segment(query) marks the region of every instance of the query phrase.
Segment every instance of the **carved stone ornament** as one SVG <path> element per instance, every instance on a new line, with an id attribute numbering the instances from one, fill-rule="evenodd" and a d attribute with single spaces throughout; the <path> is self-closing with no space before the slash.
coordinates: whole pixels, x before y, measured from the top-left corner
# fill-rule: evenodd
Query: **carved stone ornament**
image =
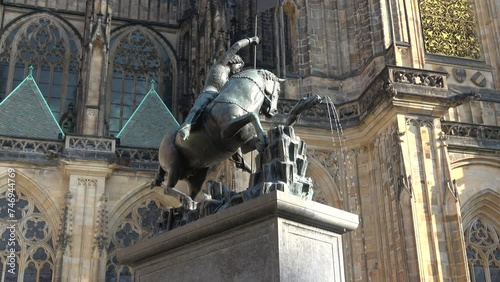
<path id="1" fill-rule="evenodd" d="M 467 77 L 466 70 L 461 68 L 453 68 L 452 72 L 453 74 L 453 76 L 457 82 L 462 83 L 464 82 Z"/>
<path id="2" fill-rule="evenodd" d="M 442 122 L 442 129 L 444 133 L 448 136 L 467 137 L 474 138 L 491 140 L 500 141 L 500 129 L 495 126 L 488 126 L 469 124 L 449 122 Z"/>
<path id="3" fill-rule="evenodd" d="M 416 85 L 426 86 L 440 88 L 444 88 L 444 79 L 443 75 L 430 74 L 425 72 L 406 70 L 394 70 L 393 72 L 394 82 L 399 83 L 411 84 Z"/>
<path id="4" fill-rule="evenodd" d="M 472 3 L 468 0 L 419 0 L 425 49 L 427 53 L 478 60 L 481 59 L 481 53 L 479 41 L 476 30 L 477 23 L 472 8 Z"/>
<path id="5" fill-rule="evenodd" d="M 476 101 L 480 99 L 481 96 L 479 94 L 472 92 L 468 93 L 464 93 L 455 95 L 448 98 L 445 104 L 446 106 L 451 107 L 456 107 L 464 103 L 472 101 Z"/>
<path id="6" fill-rule="evenodd" d="M 41 206 L 37 204 L 37 199 L 24 194 L 18 188 L 11 192 L 0 194 L 0 257 L 3 268 L 0 272 L 0 277 L 3 281 L 54 281 L 55 271 L 56 252 L 57 250 L 55 230 Z M 9 268 L 9 254 L 15 255 L 15 259 L 10 261 L 15 267 Z M 14 268 L 14 273 L 7 271 Z M 17 275 L 20 271 L 21 275 Z M 22 274 L 24 270 L 24 276 Z"/>
<path id="7" fill-rule="evenodd" d="M 99 203 L 100 207 L 98 211 L 95 234 L 95 246 L 98 250 L 100 255 L 102 255 L 104 250 L 108 244 L 108 232 L 107 228 L 108 224 L 108 212 L 106 206 L 108 199 L 108 193 L 103 193 L 99 199 Z"/>
<path id="8" fill-rule="evenodd" d="M 486 77 L 480 72 L 478 71 L 471 77 L 471 81 L 476 85 L 480 87 L 485 87 L 487 85 L 487 81 Z"/>
<path id="9" fill-rule="evenodd" d="M 59 231 L 59 235 L 57 239 L 58 240 L 59 248 L 63 253 L 67 252 L 67 248 L 71 242 L 72 236 L 72 227 L 73 223 L 72 221 L 73 215 L 72 211 L 73 211 L 71 203 L 72 194 L 69 190 L 65 196 L 65 206 L 61 215 L 61 225 Z"/>

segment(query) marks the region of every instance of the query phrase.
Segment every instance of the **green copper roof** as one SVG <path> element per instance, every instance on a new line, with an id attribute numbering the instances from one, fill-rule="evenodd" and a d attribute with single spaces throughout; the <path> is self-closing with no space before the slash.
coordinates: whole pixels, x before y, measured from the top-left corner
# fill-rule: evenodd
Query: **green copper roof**
<path id="1" fill-rule="evenodd" d="M 57 140 L 60 133 L 65 136 L 35 81 L 32 76 L 30 68 L 30 74 L 3 100 L 0 104 L 0 135 L 9 136 L 38 139 L 42 139 Z"/>
<path id="2" fill-rule="evenodd" d="M 120 145 L 129 147 L 152 148 L 158 148 L 162 139 L 168 130 L 179 127 L 179 124 L 154 89 L 154 82 L 153 82 L 150 90 L 120 132 L 118 133 L 117 138 L 120 138 Z"/>

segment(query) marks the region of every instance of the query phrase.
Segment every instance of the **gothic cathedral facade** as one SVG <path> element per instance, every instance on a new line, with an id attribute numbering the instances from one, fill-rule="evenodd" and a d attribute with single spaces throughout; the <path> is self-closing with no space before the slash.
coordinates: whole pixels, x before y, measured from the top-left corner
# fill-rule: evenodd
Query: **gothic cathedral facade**
<path id="1" fill-rule="evenodd" d="M 0 2 L 0 281 L 133 281 L 134 269 L 118 262 L 115 251 L 151 237 L 153 226 L 163 208 L 180 205 L 177 199 L 164 195 L 160 187 L 149 189 L 158 165 L 158 145 L 165 132 L 179 126 L 202 89 L 208 70 L 215 60 L 237 40 L 258 35 L 261 44 L 239 51 L 247 68 L 265 68 L 285 79 L 277 118 L 263 120 L 265 127 L 281 122 L 296 100 L 318 93 L 337 107 L 332 117 L 325 104 L 304 114 L 295 125 L 296 134 L 308 143 L 309 175 L 314 181 L 314 200 L 360 215 L 360 227 L 343 237 L 346 281 L 500 281 L 500 47 L 500 2 L 496 0 L 279 0 L 265 9 L 258 8 L 262 1 L 224 0 L 4 0 Z M 226 183 L 232 190 L 243 190 L 250 177 L 227 162 L 210 169 L 208 178 Z M 252 164 L 253 153 L 244 157 Z M 188 189 L 181 182 L 179 189 Z"/>

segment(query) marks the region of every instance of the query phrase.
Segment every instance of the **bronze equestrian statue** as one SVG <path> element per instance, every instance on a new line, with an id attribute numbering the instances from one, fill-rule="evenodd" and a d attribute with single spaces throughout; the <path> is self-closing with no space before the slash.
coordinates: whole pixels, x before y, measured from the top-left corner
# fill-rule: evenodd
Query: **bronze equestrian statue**
<path id="1" fill-rule="evenodd" d="M 244 62 L 237 52 L 241 49 L 249 45 L 256 45 L 260 42 L 258 37 L 252 37 L 250 38 L 242 39 L 233 44 L 230 49 L 226 51 L 222 57 L 210 68 L 204 87 L 201 93 L 196 100 L 179 131 L 180 135 L 183 140 L 188 140 L 192 127 L 196 124 L 202 112 L 211 101 L 215 99 L 219 93 L 221 89 L 226 83 L 230 76 L 240 72 L 244 66 Z M 242 156 L 241 150 L 238 150 L 232 157 L 236 167 L 248 172 L 251 173 L 251 168 L 246 165 Z"/>
<path id="2" fill-rule="evenodd" d="M 180 130 L 181 137 L 185 140 L 189 138 L 192 125 L 196 123 L 202 111 L 219 93 L 221 89 L 228 80 L 230 76 L 240 72 L 244 66 L 244 62 L 240 56 L 235 54 L 241 49 L 249 45 L 254 45 L 259 44 L 259 37 L 253 37 L 240 40 L 233 44 L 229 50 L 210 68 L 204 87 L 201 93 L 197 98 L 182 126 Z"/>
<path id="3" fill-rule="evenodd" d="M 280 91 L 280 84 L 283 80 L 266 70 L 256 70 L 252 69 L 241 72 L 232 76 L 212 101 L 202 111 L 196 126 L 191 127 L 189 138 L 185 140 L 178 129 L 168 132 L 160 144 L 159 153 L 160 168 L 152 185 L 160 185 L 165 188 L 165 193 L 174 196 L 179 196 L 185 207 L 189 207 L 194 203 L 192 199 L 198 194 L 205 179 L 209 168 L 228 159 L 240 150 L 244 153 L 259 149 L 263 149 L 266 143 L 266 134 L 261 125 L 258 115 L 260 113 L 271 118 L 277 111 L 277 104 Z M 177 182 L 182 179 L 186 180 L 190 188 L 189 196 L 175 189 Z"/>

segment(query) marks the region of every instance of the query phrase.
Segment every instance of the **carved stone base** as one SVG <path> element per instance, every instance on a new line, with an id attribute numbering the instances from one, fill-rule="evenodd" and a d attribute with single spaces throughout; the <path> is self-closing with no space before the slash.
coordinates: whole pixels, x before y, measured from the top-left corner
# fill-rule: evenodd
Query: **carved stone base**
<path id="1" fill-rule="evenodd" d="M 277 190 L 285 192 L 308 200 L 312 200 L 313 191 L 311 178 L 305 176 L 308 164 L 306 153 L 307 144 L 295 135 L 293 127 L 289 126 L 279 126 L 271 128 L 268 132 L 268 145 L 263 153 L 259 154 L 256 158 L 257 167 L 261 169 L 252 175 L 250 186 L 243 194 L 243 199 L 252 198 Z"/>
<path id="2" fill-rule="evenodd" d="M 135 281 L 344 281 L 341 234 L 356 228 L 358 224 L 358 216 L 353 214 L 310 201 L 304 201 L 296 197 L 279 191 L 275 191 L 180 227 L 169 232 L 161 233 L 149 240 L 119 251 L 117 256 L 120 263 L 132 266 L 135 270 Z"/>

